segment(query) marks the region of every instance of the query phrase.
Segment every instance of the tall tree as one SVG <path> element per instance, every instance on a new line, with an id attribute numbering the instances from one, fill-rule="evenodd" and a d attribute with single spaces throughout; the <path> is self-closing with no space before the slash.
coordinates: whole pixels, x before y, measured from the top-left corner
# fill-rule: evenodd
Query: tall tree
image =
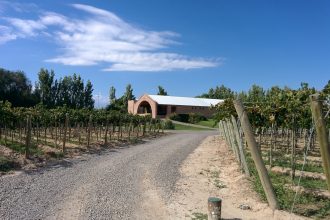
<path id="1" fill-rule="evenodd" d="M 158 91 L 157 95 L 161 95 L 166 96 L 168 95 L 167 91 L 165 91 L 165 90 L 162 86 L 158 86 Z"/>
<path id="2" fill-rule="evenodd" d="M 254 84 L 250 89 L 247 94 L 248 97 L 247 98 L 248 100 L 246 101 L 253 102 L 260 102 L 264 101 L 265 97 L 265 92 L 263 88 L 259 86 Z"/>
<path id="3" fill-rule="evenodd" d="M 126 90 L 122 98 L 123 104 L 123 110 L 127 111 L 125 110 L 127 110 L 128 102 L 130 100 L 135 100 L 135 96 L 133 94 L 133 90 L 131 84 L 129 84 L 126 86 Z"/>
<path id="4" fill-rule="evenodd" d="M 95 102 L 93 98 L 93 88 L 92 83 L 88 80 L 85 87 L 84 93 L 85 103 L 85 107 L 90 109 L 94 108 L 94 102 Z"/>
<path id="5" fill-rule="evenodd" d="M 322 92 L 326 95 L 330 96 L 330 79 L 323 89 Z"/>
<path id="6" fill-rule="evenodd" d="M 214 88 L 210 88 L 208 92 L 208 93 L 203 94 L 199 97 L 207 98 L 218 99 L 225 99 L 232 98 L 234 97 L 234 93 L 231 89 L 226 87 L 227 86 L 222 85 L 221 86 L 217 86 Z"/>
<path id="7" fill-rule="evenodd" d="M 109 103 L 112 104 L 115 102 L 116 98 L 116 90 L 114 86 L 111 86 L 109 92 Z"/>
<path id="8" fill-rule="evenodd" d="M 38 102 L 37 96 L 35 96 L 32 92 L 32 86 L 30 82 L 22 71 L 11 71 L 0 68 L 0 100 L 5 101 L 9 101 L 14 106 L 21 106 L 26 107 L 34 105 Z"/>
<path id="9" fill-rule="evenodd" d="M 52 94 L 52 89 L 54 82 L 54 77 L 55 75 L 53 70 L 49 71 L 47 69 L 41 68 L 38 74 L 38 80 L 36 90 L 37 90 L 39 95 L 40 95 L 41 103 L 46 106 L 48 107 L 52 107 L 55 105 L 54 94 Z"/>

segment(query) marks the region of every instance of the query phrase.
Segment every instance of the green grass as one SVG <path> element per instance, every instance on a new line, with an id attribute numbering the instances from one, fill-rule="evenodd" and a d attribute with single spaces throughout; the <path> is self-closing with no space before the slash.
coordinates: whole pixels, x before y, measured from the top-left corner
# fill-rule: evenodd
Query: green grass
<path id="1" fill-rule="evenodd" d="M 315 218 L 322 218 L 326 219 L 330 218 L 330 200 L 326 199 L 318 198 L 311 195 L 303 194 L 299 194 L 297 198 L 295 207 L 294 209 L 294 213 L 305 216 Z M 272 184 L 274 188 L 276 196 L 279 202 L 280 208 L 284 210 L 290 211 L 293 201 L 295 193 L 294 191 L 284 186 L 292 184 L 290 176 L 283 175 L 270 172 L 269 175 L 271 179 Z M 255 190 L 258 193 L 262 200 L 267 201 L 259 178 L 255 166 L 249 154 L 247 160 L 252 177 L 251 179 Z M 316 180 L 306 179 L 302 178 L 300 185 L 307 188 L 322 189 L 326 189 L 326 185 L 325 181 L 320 180 Z M 298 178 L 295 179 L 295 184 L 297 184 Z"/>
<path id="2" fill-rule="evenodd" d="M 217 124 L 215 120 L 211 119 L 206 120 L 208 121 L 201 121 L 195 124 L 208 127 L 212 128 L 216 127 Z"/>
<path id="3" fill-rule="evenodd" d="M 275 158 L 277 157 L 273 158 L 273 166 L 279 166 L 289 168 L 291 168 L 291 163 L 290 158 Z M 323 170 L 322 166 L 312 165 L 314 164 L 309 164 L 308 161 L 307 161 L 304 167 L 304 171 L 319 173 L 324 173 Z M 302 170 L 302 164 L 297 164 L 297 163 L 295 164 L 296 170 Z M 268 165 L 269 165 L 269 160 L 264 160 L 265 164 Z"/>
<path id="4" fill-rule="evenodd" d="M 201 128 L 190 126 L 178 124 L 174 124 L 175 128 L 174 130 L 210 130 L 212 129 L 202 128 Z"/>
<path id="5" fill-rule="evenodd" d="M 208 215 L 206 214 L 197 212 L 196 214 L 196 212 L 191 214 L 194 216 L 190 219 L 195 220 L 207 220 L 208 219 Z"/>
<path id="6" fill-rule="evenodd" d="M 0 140 L 0 144 L 5 146 L 13 150 L 14 151 L 18 152 L 22 154 L 26 153 L 25 152 L 25 145 L 14 141 L 12 144 L 12 142 L 7 140 L 7 142 L 6 144 L 4 140 Z M 35 144 L 32 143 L 31 145 L 33 145 L 29 148 L 29 152 L 31 155 L 35 155 L 40 156 L 44 154 L 41 150 L 42 149 L 38 149 Z"/>

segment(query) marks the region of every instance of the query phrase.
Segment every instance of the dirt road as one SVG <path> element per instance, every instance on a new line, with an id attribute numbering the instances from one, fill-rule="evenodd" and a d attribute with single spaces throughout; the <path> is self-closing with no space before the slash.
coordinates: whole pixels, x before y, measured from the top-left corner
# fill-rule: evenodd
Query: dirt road
<path id="1" fill-rule="evenodd" d="M 141 144 L 122 149 L 110 149 L 100 154 L 88 155 L 72 160 L 63 161 L 63 163 L 34 172 L 0 177 L 0 219 L 149 219 L 166 213 L 164 202 L 168 201 L 174 191 L 175 183 L 181 176 L 179 169 L 181 164 L 191 152 L 193 152 L 203 139 L 216 133 L 212 131 L 197 131 L 195 132 L 180 132 Z"/>

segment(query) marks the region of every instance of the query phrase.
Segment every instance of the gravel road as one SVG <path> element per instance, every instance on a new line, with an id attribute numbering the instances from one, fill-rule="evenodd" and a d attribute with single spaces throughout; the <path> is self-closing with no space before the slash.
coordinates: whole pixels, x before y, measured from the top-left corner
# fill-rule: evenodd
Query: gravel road
<path id="1" fill-rule="evenodd" d="M 145 197 L 144 193 L 147 188 L 155 188 L 160 194 L 162 200 L 167 201 L 173 192 L 175 183 L 180 176 L 179 167 L 181 163 L 199 144 L 204 138 L 217 132 L 211 131 L 190 131 L 188 132 L 179 132 L 137 145 L 119 149 L 109 149 L 99 154 L 85 155 L 78 159 L 67 160 L 60 164 L 30 173 L 0 177 L 0 219 L 128 219 L 143 219 L 143 212 L 139 211 Z"/>

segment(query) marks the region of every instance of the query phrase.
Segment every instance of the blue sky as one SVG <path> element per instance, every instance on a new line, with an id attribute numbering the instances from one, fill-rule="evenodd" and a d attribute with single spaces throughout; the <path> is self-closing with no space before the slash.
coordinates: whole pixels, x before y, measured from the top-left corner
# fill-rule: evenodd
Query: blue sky
<path id="1" fill-rule="evenodd" d="M 195 96 L 207 91 L 211 87 L 223 84 L 237 91 L 246 90 L 254 83 L 269 89 L 272 85 L 299 87 L 300 82 L 306 82 L 320 90 L 330 78 L 330 1 L 290 0 L 256 1 L 216 0 L 141 0 L 137 1 L 121 0 L 93 1 L 42 0 L 38 1 L 0 1 L 0 67 L 12 70 L 23 70 L 32 82 L 36 81 L 38 70 L 42 67 L 55 70 L 57 78 L 78 72 L 85 80 L 90 79 L 94 85 L 95 95 L 101 94 L 100 103 L 107 102 L 109 86 L 116 86 L 118 96 L 122 95 L 126 85 L 130 82 L 137 97 L 145 93 L 153 94 L 157 92 L 157 86 L 162 85 L 170 95 L 185 96 Z"/>

